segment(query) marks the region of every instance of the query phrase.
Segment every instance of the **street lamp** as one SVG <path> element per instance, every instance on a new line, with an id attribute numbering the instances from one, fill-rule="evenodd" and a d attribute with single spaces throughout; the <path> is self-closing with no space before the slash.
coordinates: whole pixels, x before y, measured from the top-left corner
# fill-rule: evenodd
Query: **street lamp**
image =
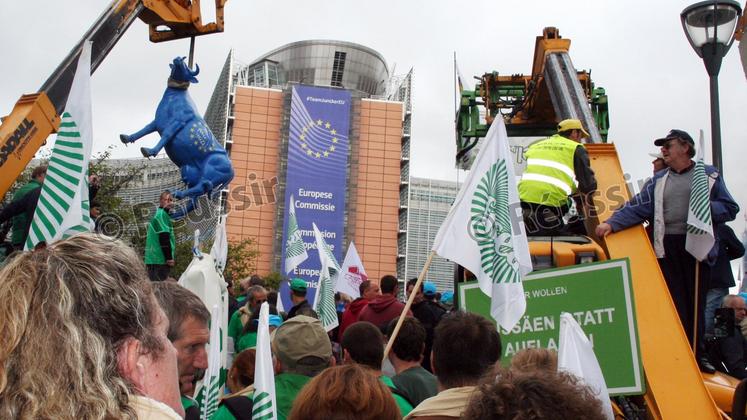
<path id="1" fill-rule="evenodd" d="M 703 60 L 710 79 L 710 96 L 713 164 L 723 174 L 722 161 L 718 87 L 718 76 L 723 58 L 728 51 L 734 39 L 736 25 L 741 13 L 741 8 L 739 2 L 732 0 L 710 0 L 696 3 L 684 9 L 681 14 L 682 25 L 688 40 L 695 51 Z"/>

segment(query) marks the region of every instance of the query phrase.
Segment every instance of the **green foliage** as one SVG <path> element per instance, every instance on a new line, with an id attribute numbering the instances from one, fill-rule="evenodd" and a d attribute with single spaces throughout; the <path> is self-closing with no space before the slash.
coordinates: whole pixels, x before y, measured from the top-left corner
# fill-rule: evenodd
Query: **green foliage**
<path id="1" fill-rule="evenodd" d="M 111 167 L 106 161 L 110 158 L 113 146 L 109 146 L 106 150 L 93 157 L 90 162 L 89 173 L 98 177 L 99 189 L 93 201 L 101 206 L 102 215 L 98 223 L 104 234 L 117 237 L 125 241 L 142 254 L 144 250 L 145 240 L 144 235 L 140 235 L 135 214 L 131 205 L 124 202 L 122 198 L 118 196 L 119 191 L 126 187 L 132 182 L 140 178 L 145 168 L 145 163 L 136 163 L 126 166 Z M 140 231 L 145 232 L 141 227 Z"/>
<path id="2" fill-rule="evenodd" d="M 180 224 L 175 224 L 174 231 L 176 240 L 175 253 L 175 265 L 171 271 L 171 276 L 178 280 L 191 262 L 193 257 L 193 253 L 192 249 L 194 244 L 194 232 L 188 232 L 186 223 L 182 223 Z M 203 252 L 209 252 L 212 243 L 202 243 L 200 247 Z M 186 238 L 180 241 L 179 238 Z"/>
<path id="3" fill-rule="evenodd" d="M 225 279 L 237 289 L 240 280 L 249 276 L 255 272 L 257 264 L 257 259 L 260 254 L 253 238 L 245 238 L 239 241 L 229 241 L 228 248 L 226 266 L 224 272 Z"/>
<path id="4" fill-rule="evenodd" d="M 280 273 L 276 272 L 273 272 L 262 278 L 265 282 L 265 287 L 269 289 L 279 290 L 280 284 L 284 277 Z"/>

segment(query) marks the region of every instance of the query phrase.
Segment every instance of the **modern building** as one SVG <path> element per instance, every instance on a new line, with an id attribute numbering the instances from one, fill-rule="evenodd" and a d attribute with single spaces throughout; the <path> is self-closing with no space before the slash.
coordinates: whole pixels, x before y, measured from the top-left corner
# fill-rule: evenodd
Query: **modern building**
<path id="1" fill-rule="evenodd" d="M 137 223 L 147 223 L 154 214 L 159 202 L 160 195 L 164 190 L 175 191 L 186 188 L 181 179 L 179 168 L 167 157 L 153 159 L 137 158 L 107 159 L 106 163 L 112 169 L 115 183 L 121 182 L 126 184 L 117 193 L 124 203 L 132 207 Z M 190 235 L 196 230 L 200 230 L 200 237 L 202 241 L 208 241 L 213 238 L 220 213 L 220 202 L 218 198 L 208 201 L 206 195 L 201 201 L 198 210 L 189 214 L 185 220 L 187 224 L 186 232 Z M 137 177 L 131 178 L 132 172 L 137 172 Z M 191 240 L 187 236 L 178 240 Z M 137 168 L 142 170 L 133 171 L 132 168 Z"/>
<path id="2" fill-rule="evenodd" d="M 378 280 L 382 275 L 396 273 L 400 279 L 405 278 L 407 233 L 407 203 L 409 195 L 410 101 L 412 71 L 404 76 L 392 77 L 382 56 L 372 49 L 350 42 L 315 40 L 291 43 L 271 51 L 247 65 L 239 63 L 230 52 L 208 106 L 205 118 L 213 132 L 229 152 L 236 174 L 228 189 L 223 192 L 223 207 L 227 215 L 227 232 L 230 240 L 250 237 L 255 239 L 260 253 L 257 269 L 260 275 L 275 272 L 285 273 L 284 262 L 292 202 L 301 237 L 308 252 L 308 259 L 287 275 L 305 278 L 313 288 L 320 270 L 313 228 L 315 223 L 341 265 L 350 241 L 354 242 L 369 278 Z"/>
<path id="3" fill-rule="evenodd" d="M 410 182 L 410 198 L 408 210 L 409 215 L 408 228 L 407 259 L 407 278 L 413 278 L 419 275 L 431 250 L 436 234 L 445 219 L 458 192 L 459 184 L 454 182 L 411 177 Z M 454 276 L 455 264 L 439 256 L 434 256 L 429 268 L 426 279 L 436 283 L 438 291 L 454 290 Z"/>

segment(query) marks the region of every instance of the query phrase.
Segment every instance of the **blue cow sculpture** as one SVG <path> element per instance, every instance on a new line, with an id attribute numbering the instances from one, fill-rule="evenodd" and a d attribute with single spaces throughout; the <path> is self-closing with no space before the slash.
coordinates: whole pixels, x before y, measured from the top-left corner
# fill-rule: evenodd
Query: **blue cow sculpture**
<path id="1" fill-rule="evenodd" d="M 120 134 L 120 140 L 125 144 L 134 142 L 140 138 L 155 131 L 161 135 L 160 141 L 152 148 L 142 147 L 140 150 L 144 157 L 154 157 L 164 148 L 167 155 L 180 169 L 182 180 L 188 188 L 172 193 L 176 199 L 189 198 L 186 209 L 176 210 L 171 216 L 175 218 L 181 218 L 194 209 L 200 196 L 208 194 L 212 197 L 228 184 L 234 177 L 233 167 L 225 149 L 218 143 L 205 121 L 200 115 L 187 90 L 190 84 L 199 82 L 196 77 L 199 73 L 199 65 L 194 71 L 189 68 L 182 57 L 176 57 L 170 65 L 171 71 L 166 90 L 157 108 L 155 119 L 139 131 L 130 135 Z"/>

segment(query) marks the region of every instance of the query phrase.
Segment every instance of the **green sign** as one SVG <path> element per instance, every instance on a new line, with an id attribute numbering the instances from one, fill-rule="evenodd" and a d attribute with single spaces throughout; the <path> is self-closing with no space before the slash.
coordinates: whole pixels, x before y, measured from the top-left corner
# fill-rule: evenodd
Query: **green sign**
<path id="1" fill-rule="evenodd" d="M 601 367 L 610 395 L 622 395 L 641 394 L 645 392 L 637 332 L 629 265 L 627 258 L 531 273 L 524 280 L 524 288 L 527 304 L 526 312 L 513 329 L 501 336 L 503 347 L 502 360 L 506 365 L 517 351 L 528 348 L 540 348 L 559 349 L 560 312 L 567 312 L 573 315 L 594 346 L 594 351 Z M 491 320 L 490 311 L 490 298 L 482 293 L 476 281 L 459 284 L 459 303 L 461 308 L 480 314 Z"/>

